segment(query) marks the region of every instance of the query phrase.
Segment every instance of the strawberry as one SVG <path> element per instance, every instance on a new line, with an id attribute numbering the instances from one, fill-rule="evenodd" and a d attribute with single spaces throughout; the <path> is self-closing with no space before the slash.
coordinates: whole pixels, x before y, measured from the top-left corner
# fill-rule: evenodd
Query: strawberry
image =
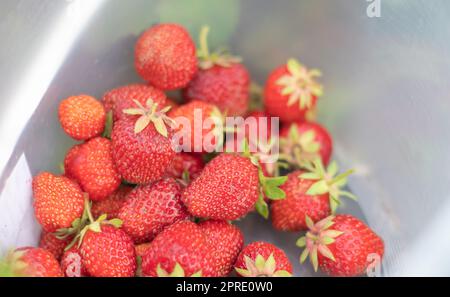
<path id="1" fill-rule="evenodd" d="M 83 207 L 84 203 L 83 194 L 77 183 L 64 176 L 56 176 L 47 172 L 43 172 L 33 178 L 32 186 L 33 190 L 35 215 L 38 221 L 46 232 L 54 232 L 59 229 L 70 227 L 73 221 L 81 216 L 83 212 Z"/>
<path id="2" fill-rule="evenodd" d="M 183 175 L 188 174 L 190 180 L 194 179 L 199 175 L 202 170 L 204 166 L 204 162 L 202 158 L 198 155 L 190 154 L 181 152 L 175 155 L 172 162 L 166 171 L 166 176 L 171 177 L 179 179 L 183 178 Z"/>
<path id="3" fill-rule="evenodd" d="M 148 81 L 153 85 L 162 90 L 170 90 L 185 87 L 197 71 L 197 61 L 194 42 L 185 28 L 177 24 L 158 24 L 150 28 L 141 35 L 136 43 L 135 52 L 135 66 L 138 73 L 142 78 Z"/>
<path id="4" fill-rule="evenodd" d="M 205 277 L 212 276 L 217 276 L 218 273 L 215 261 L 215 256 L 209 244 L 206 236 L 199 227 L 195 223 L 188 221 L 180 221 L 170 226 L 157 235 L 144 255 L 142 259 L 142 272 L 144 276 L 201 276 Z"/>
<path id="5" fill-rule="evenodd" d="M 118 217 L 123 222 L 122 229 L 133 239 L 135 243 L 140 243 L 150 241 L 167 226 L 172 224 L 180 220 L 184 220 L 189 218 L 189 214 L 181 201 L 181 192 L 182 186 L 171 178 L 167 178 L 148 185 L 137 186 L 128 196 L 126 201 L 119 212 Z"/>
<path id="6" fill-rule="evenodd" d="M 301 167 L 306 162 L 310 162 L 319 157 L 321 158 L 324 165 L 328 165 L 332 151 L 332 138 L 326 129 L 317 123 L 299 122 L 294 122 L 287 126 L 283 127 L 280 132 L 280 144 L 282 157 L 289 163 L 292 165 Z"/>
<path id="7" fill-rule="evenodd" d="M 233 269 L 233 266 L 243 246 L 243 235 L 239 228 L 225 221 L 215 220 L 207 220 L 199 223 L 198 225 L 203 232 L 207 235 L 207 239 L 213 249 L 214 249 L 216 257 L 216 263 L 218 271 L 218 276 L 226 276 L 230 274 Z"/>
<path id="8" fill-rule="evenodd" d="M 105 199 L 117 190 L 121 183 L 121 179 L 114 165 L 111 152 L 111 141 L 105 138 L 100 137 L 96 137 L 81 145 L 79 149 L 72 149 L 65 161 L 67 165 L 66 171 L 77 180 L 84 191 L 88 193 L 91 200 L 96 201 Z"/>
<path id="9" fill-rule="evenodd" d="M 207 44 L 208 26 L 201 29 L 200 38 L 200 48 L 197 54 L 200 60 L 199 66 L 199 70 L 183 91 L 184 97 L 189 100 L 199 100 L 211 103 L 217 105 L 225 114 L 236 116 L 245 114 L 248 108 L 249 100 L 249 92 L 250 78 L 247 69 L 240 63 L 242 59 L 230 55 L 221 51 L 210 53 Z"/>
<path id="10" fill-rule="evenodd" d="M 8 276 L 19 277 L 17 276 L 26 277 L 62 277 L 63 275 L 60 266 L 58 262 L 52 253 L 42 248 L 28 247 L 23 247 L 9 253 L 4 261 L 0 260 L 0 277 Z"/>
<path id="11" fill-rule="evenodd" d="M 112 132 L 112 154 L 117 170 L 125 180 L 131 183 L 142 184 L 146 184 L 158 180 L 164 175 L 176 152 L 172 148 L 171 142 L 172 130 L 167 130 L 165 124 L 173 121 L 164 114 L 171 108 L 169 106 L 157 112 L 157 104 L 149 99 L 145 107 L 138 103 L 138 108 L 125 110 L 126 113 L 135 116 L 123 118 L 115 123 Z"/>
<path id="12" fill-rule="evenodd" d="M 54 233 L 51 233 L 43 231 L 41 235 L 39 243 L 39 247 L 44 249 L 52 253 L 57 260 L 59 260 L 64 252 L 65 247 L 71 242 L 72 238 L 68 237 L 64 239 L 60 239 L 56 237 Z"/>
<path id="13" fill-rule="evenodd" d="M 64 161 L 64 176 L 65 176 L 72 179 L 76 179 L 75 175 L 74 174 L 73 164 L 75 164 L 73 161 L 76 159 L 82 146 L 82 144 L 78 144 L 80 145 L 74 145 L 66 154 Z"/>
<path id="14" fill-rule="evenodd" d="M 265 242 L 253 242 L 245 247 L 240 253 L 235 264 L 235 269 L 238 275 L 244 277 L 287 277 L 292 275 L 292 266 L 284 251 L 269 243 Z"/>
<path id="15" fill-rule="evenodd" d="M 127 196 L 133 188 L 132 187 L 123 185 L 119 187 L 117 191 L 110 195 L 106 199 L 99 201 L 94 201 L 92 205 L 92 209 L 91 210 L 94 218 L 98 218 L 101 214 L 107 214 L 107 217 L 110 219 L 118 217 L 118 214 L 121 208 L 127 199 Z"/>
<path id="16" fill-rule="evenodd" d="M 309 70 L 294 59 L 290 59 L 287 63 L 276 68 L 269 76 L 264 89 L 264 102 L 266 110 L 271 116 L 279 117 L 282 122 L 303 121 L 313 116 L 317 100 L 323 93 L 323 89 L 321 85 L 316 82 L 316 77 L 321 75 L 320 71 L 316 69 Z"/>
<path id="17" fill-rule="evenodd" d="M 314 224 L 310 217 L 306 217 L 306 223 L 309 229 L 305 236 L 300 238 L 297 242 L 297 246 L 305 248 L 301 255 L 300 260 L 303 263 L 308 256 L 316 272 L 319 266 L 322 271 L 332 276 L 356 276 L 361 275 L 366 271 L 372 255 L 376 255 L 381 260 L 384 253 L 384 244 L 382 239 L 360 220 L 350 215 L 343 215 L 330 216 Z"/>
<path id="18" fill-rule="evenodd" d="M 81 255 L 78 247 L 74 246 L 69 249 L 65 251 L 61 259 L 61 268 L 63 272 L 66 277 L 82 277 L 89 276 L 85 266 L 83 264 Z"/>
<path id="19" fill-rule="evenodd" d="M 76 140 L 86 140 L 100 135 L 103 131 L 105 127 L 106 115 L 105 110 L 101 102 L 90 96 L 86 95 L 70 96 L 59 104 L 59 120 L 64 130 L 68 135 Z"/>
<path id="20" fill-rule="evenodd" d="M 142 84 L 130 84 L 113 89 L 104 94 L 103 101 L 106 111 L 112 111 L 114 121 L 117 121 L 127 115 L 122 112 L 126 109 L 131 108 L 135 105 L 134 100 L 139 102 L 143 105 L 145 105 L 148 99 L 151 98 L 161 107 L 168 105 L 169 103 L 164 92 L 150 85 Z"/>

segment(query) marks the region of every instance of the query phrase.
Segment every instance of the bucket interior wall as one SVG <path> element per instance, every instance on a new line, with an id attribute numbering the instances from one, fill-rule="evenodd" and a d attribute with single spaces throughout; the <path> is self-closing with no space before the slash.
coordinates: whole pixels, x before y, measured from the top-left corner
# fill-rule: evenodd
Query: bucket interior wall
<path id="1" fill-rule="evenodd" d="M 332 133 L 335 143 L 334 157 L 339 161 L 342 169 L 355 168 L 358 172 L 350 181 L 350 188 L 359 198 L 358 203 L 346 202 L 340 212 L 352 213 L 362 218 L 385 239 L 386 251 L 383 267 L 383 275 L 412 274 L 450 274 L 450 257 L 444 251 L 450 247 L 450 240 L 441 234 L 450 228 L 450 206 L 448 202 L 450 175 L 450 125 L 449 77 L 450 27 L 448 23 L 449 1 L 381 1 L 381 17 L 369 19 L 367 12 L 369 2 L 357 0 L 273 1 L 269 0 L 223 1 L 119 1 L 72 1 L 56 3 L 51 1 L 6 1 L 1 4 L 5 22 L 0 25 L 0 33 L 8 47 L 0 49 L 2 81 L 0 91 L 0 138 L 6 140 L 1 144 L 0 181 L 0 253 L 15 245 L 37 244 L 39 228 L 34 220 L 29 189 L 31 176 L 42 170 L 57 171 L 66 151 L 73 143 L 62 131 L 57 120 L 57 107 L 60 100 L 74 94 L 86 93 L 99 97 L 110 88 L 140 80 L 135 73 L 133 62 L 133 49 L 136 38 L 146 27 L 158 22 L 178 22 L 186 26 L 196 38 L 202 24 L 210 24 L 211 46 L 225 44 L 242 57 L 256 82 L 263 84 L 270 71 L 291 57 L 297 58 L 305 65 L 322 69 L 325 94 L 319 104 L 319 119 Z M 299 276 L 315 275 L 308 266 L 298 264 L 299 250 L 294 243 L 301 233 L 283 234 L 272 231 L 270 224 L 254 214 L 248 219 L 238 223 L 244 230 L 247 242 L 258 240 L 270 241 L 286 250 Z M 433 247 L 427 246 L 427 255 L 423 255 L 423 240 L 434 241 Z M 412 257 L 417 261 L 414 269 L 407 264 Z"/>

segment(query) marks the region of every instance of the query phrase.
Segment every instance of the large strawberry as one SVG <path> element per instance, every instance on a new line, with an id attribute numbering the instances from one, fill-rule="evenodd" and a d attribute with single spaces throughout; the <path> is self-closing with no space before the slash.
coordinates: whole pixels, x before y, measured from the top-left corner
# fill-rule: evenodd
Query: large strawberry
<path id="1" fill-rule="evenodd" d="M 249 91 L 250 79 L 248 71 L 241 63 L 241 59 L 230 55 L 220 50 L 210 54 L 207 43 L 207 35 L 209 31 L 209 27 L 203 27 L 200 36 L 200 48 L 197 54 L 200 60 L 199 65 L 199 70 L 187 87 L 184 91 L 184 96 L 189 100 L 200 100 L 217 105 L 223 112 L 229 115 L 244 115 L 248 109 L 249 99 Z"/>
<path id="2" fill-rule="evenodd" d="M 308 165 L 310 172 L 301 171 L 297 170 L 292 172 L 288 175 L 288 180 L 280 187 L 286 194 L 286 198 L 282 200 L 273 201 L 271 205 L 272 223 L 275 228 L 282 231 L 299 231 L 306 230 L 305 217 L 309 216 L 315 221 L 320 220 L 335 212 L 340 203 L 340 197 L 345 196 L 355 200 L 357 198 L 351 193 L 340 189 L 347 184 L 347 176 L 354 172 L 351 170 L 336 176 L 338 169 L 336 162 L 332 162 L 326 171 L 321 162 L 320 159 L 316 159 L 312 165 Z"/>
<path id="3" fill-rule="evenodd" d="M 86 140 L 100 135 L 103 131 L 105 126 L 106 116 L 105 110 L 101 102 L 90 96 L 86 95 L 79 95 L 77 96 L 72 96 L 62 101 L 59 106 L 59 120 L 65 132 L 70 136 L 76 140 Z"/>
<path id="4" fill-rule="evenodd" d="M 61 260 L 61 268 L 63 272 L 66 277 L 84 277 L 89 275 L 83 263 L 82 257 L 79 250 L 78 246 L 74 246 L 63 253 Z"/>
<path id="5" fill-rule="evenodd" d="M 117 191 L 110 195 L 106 199 L 99 201 L 94 201 L 92 205 L 92 209 L 91 210 L 94 218 L 98 218 L 101 214 L 107 214 L 109 219 L 117 218 L 120 210 L 124 204 L 127 199 L 128 195 L 133 188 L 129 186 L 121 185 Z"/>
<path id="6" fill-rule="evenodd" d="M 303 263 L 308 256 L 315 270 L 319 267 L 326 273 L 333 276 L 355 276 L 362 275 L 374 259 L 378 258 L 376 265 L 380 264 L 384 253 L 384 245 L 383 240 L 366 225 L 358 219 L 350 215 L 338 215 L 328 217 L 320 221 L 315 224 L 309 217 L 306 217 L 306 223 L 309 229 L 305 236 L 300 238 L 297 242 L 297 246 L 305 248 L 301 255 L 300 260 Z"/>
<path id="7" fill-rule="evenodd" d="M 195 179 L 200 173 L 204 167 L 204 162 L 202 158 L 198 155 L 185 153 L 182 152 L 175 155 L 172 162 L 166 171 L 166 176 L 171 177 L 178 179 L 183 179 L 181 178 L 187 177 L 191 180 Z"/>
<path id="8" fill-rule="evenodd" d="M 78 181 L 83 190 L 89 194 L 89 198 L 94 201 L 97 201 L 105 199 L 117 190 L 121 183 L 121 179 L 115 167 L 112 157 L 112 148 L 110 140 L 102 137 L 97 137 L 81 145 L 79 149 L 71 150 L 69 152 L 70 158 L 66 157 L 67 170 L 66 171 Z"/>
<path id="9" fill-rule="evenodd" d="M 60 266 L 58 262 L 51 252 L 41 248 L 27 247 L 23 247 L 9 253 L 4 260 L 0 259 L 0 277 L 12 276 L 15 277 L 62 277 L 63 275 Z"/>
<path id="10" fill-rule="evenodd" d="M 49 251 L 50 252 L 54 255 L 57 260 L 59 260 L 64 252 L 64 250 L 69 243 L 70 243 L 72 239 L 73 238 L 69 237 L 62 239 L 58 238 L 54 233 L 51 233 L 43 231 L 41 235 L 39 243 L 39 247 Z"/>
<path id="11" fill-rule="evenodd" d="M 172 178 L 167 178 L 148 185 L 137 186 L 128 196 L 127 200 L 119 211 L 118 218 L 122 220 L 122 229 L 133 239 L 135 243 L 140 243 L 150 241 L 167 226 L 172 224 L 177 221 L 189 218 L 189 214 L 181 201 L 181 194 L 182 186 Z"/>
<path id="12" fill-rule="evenodd" d="M 235 264 L 235 269 L 238 275 L 244 277 L 288 277 L 292 275 L 292 266 L 284 251 L 269 243 L 265 242 L 253 242 L 245 247 L 240 253 Z"/>
<path id="13" fill-rule="evenodd" d="M 126 117 L 114 123 L 112 134 L 112 145 L 113 157 L 117 170 L 126 181 L 138 184 L 146 184 L 157 180 L 162 177 L 172 161 L 175 154 L 171 142 L 172 130 L 166 128 L 166 123 L 173 123 L 165 114 L 171 107 L 166 107 L 157 112 L 158 105 L 149 99 L 145 106 L 136 101 L 137 108 L 128 109 L 123 112 L 134 116 Z"/>
<path id="14" fill-rule="evenodd" d="M 103 101 L 106 111 L 112 111 L 114 121 L 118 120 L 127 115 L 122 112 L 126 109 L 131 108 L 135 106 L 134 100 L 138 101 L 144 106 L 150 97 L 156 104 L 157 102 L 159 107 L 164 107 L 169 103 L 164 92 L 150 85 L 144 84 L 130 84 L 113 89 L 104 94 Z"/>
<path id="15" fill-rule="evenodd" d="M 331 136 L 326 129 L 317 123 L 303 122 L 294 122 L 287 126 L 283 127 L 280 132 L 280 146 L 282 158 L 295 167 L 301 167 L 306 163 L 310 162 L 319 157 L 321 158 L 324 165 L 328 164 L 331 156 L 333 144 Z"/>
<path id="16" fill-rule="evenodd" d="M 202 231 L 207 235 L 207 239 L 210 244 L 212 249 L 214 249 L 216 257 L 216 263 L 218 271 L 218 276 L 228 276 L 233 269 L 233 266 L 243 246 L 243 235 L 239 228 L 226 221 L 216 220 L 206 220 L 208 221 L 203 221 L 198 224 Z"/>
<path id="17" fill-rule="evenodd" d="M 170 226 L 163 231 L 152 241 L 150 246 L 142 258 L 142 272 L 144 276 L 201 276 L 205 277 L 218 275 L 214 252 L 209 243 L 206 235 L 195 223 L 188 221 L 180 221 Z"/>
<path id="18" fill-rule="evenodd" d="M 136 44 L 135 51 L 135 66 L 138 73 L 141 77 L 160 89 L 167 90 L 175 89 L 185 87 L 197 71 L 197 61 L 194 42 L 187 31 L 181 26 L 177 24 L 159 24 L 151 27 L 140 36 Z"/>
<path id="19" fill-rule="evenodd" d="M 67 228 L 71 226 L 74 221 L 82 215 L 84 202 L 83 194 L 77 183 L 64 176 L 56 176 L 47 172 L 43 172 L 33 178 L 32 184 L 34 200 L 34 209 L 37 220 L 46 232 L 54 232 L 62 228 Z"/>
<path id="20" fill-rule="evenodd" d="M 264 93 L 264 103 L 267 111 L 271 116 L 279 117 L 282 122 L 303 121 L 314 115 L 317 98 L 322 95 L 323 91 L 322 86 L 315 79 L 322 74 L 316 69 L 309 70 L 294 59 L 289 59 L 287 64 L 279 66 L 270 74 L 265 86 Z"/>

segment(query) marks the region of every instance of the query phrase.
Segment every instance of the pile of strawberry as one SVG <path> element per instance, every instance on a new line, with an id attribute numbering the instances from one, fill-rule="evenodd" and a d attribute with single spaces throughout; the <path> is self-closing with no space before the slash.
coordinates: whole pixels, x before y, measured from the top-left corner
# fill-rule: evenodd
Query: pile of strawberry
<path id="1" fill-rule="evenodd" d="M 256 211 L 266 218 L 270 217 L 275 230 L 307 233 L 296 242 L 304 251 L 299 253 L 301 263 L 309 257 L 314 268 L 334 276 L 355 276 L 365 273 L 370 255 L 383 256 L 384 248 L 382 239 L 360 220 L 350 215 L 335 214 L 342 195 L 354 199 L 354 195 L 344 190 L 350 171 L 340 173 L 336 162 L 330 162 L 332 140 L 327 130 L 314 121 L 317 100 L 323 93 L 322 87 L 317 81 L 320 71 L 308 69 L 292 58 L 269 74 L 263 93 L 264 109 L 249 111 L 251 86 L 249 73 L 240 59 L 223 50 L 210 52 L 207 43 L 208 27 L 202 28 L 198 50 L 187 31 L 178 24 L 159 24 L 150 28 L 139 37 L 135 49 L 135 66 L 138 73 L 147 83 L 130 84 L 108 91 L 100 101 L 88 95 L 73 96 L 61 101 L 59 108 L 59 119 L 62 127 L 69 136 L 81 142 L 68 151 L 64 161 L 64 173 L 60 175 L 43 172 L 34 177 L 32 183 L 35 215 L 43 230 L 39 247 L 25 247 L 14 250 L 0 262 L 0 273 L 4 275 L 33 276 L 103 277 L 162 276 L 227 276 L 235 273 L 239 276 L 292 276 L 292 263 L 281 249 L 267 242 L 253 242 L 244 247 L 244 235 L 231 221 L 245 218 L 248 213 Z M 176 152 L 170 140 L 176 131 L 185 130 L 187 136 L 195 132 L 177 124 L 176 118 L 180 116 L 195 123 L 194 110 L 202 110 L 204 117 L 244 116 L 259 118 L 279 117 L 282 124 L 279 139 L 281 153 L 278 164 L 266 164 L 247 148 L 252 139 L 244 139 L 244 153 L 232 152 L 209 154 L 190 142 L 182 144 L 183 148 L 201 152 L 196 153 Z M 185 103 L 176 103 L 167 97 L 165 91 L 181 89 Z M 212 141 L 217 146 L 224 146 L 219 132 Z M 205 136 L 218 127 L 214 126 L 199 134 Z M 291 172 L 283 177 L 279 172 Z"/>

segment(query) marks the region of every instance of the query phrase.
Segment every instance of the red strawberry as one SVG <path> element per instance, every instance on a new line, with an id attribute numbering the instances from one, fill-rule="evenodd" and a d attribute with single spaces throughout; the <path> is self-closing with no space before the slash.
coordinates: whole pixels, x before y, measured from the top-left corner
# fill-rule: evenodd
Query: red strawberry
<path id="1" fill-rule="evenodd" d="M 73 166 L 71 165 L 75 163 L 73 162 L 77 157 L 82 146 L 82 144 L 78 144 L 80 145 L 74 145 L 67 153 L 64 160 L 64 175 L 69 178 L 74 179 L 76 179 L 74 175 Z"/>
<path id="2" fill-rule="evenodd" d="M 75 245 L 67 251 L 65 251 L 61 259 L 61 268 L 63 272 L 66 277 L 83 277 L 88 276 L 86 268 L 83 264 L 81 255 L 79 250 Z"/>
<path id="3" fill-rule="evenodd" d="M 182 186 L 171 178 L 167 178 L 149 185 L 138 186 L 128 195 L 127 200 L 119 212 L 118 217 L 123 223 L 122 228 L 137 244 L 151 240 L 167 226 L 172 224 L 180 220 L 185 220 L 190 216 L 181 201 L 181 192 Z"/>
<path id="4" fill-rule="evenodd" d="M 109 196 L 105 199 L 100 201 L 94 201 L 92 205 L 92 209 L 91 210 L 94 218 L 98 218 L 101 214 L 106 214 L 109 219 L 117 218 L 120 210 L 123 205 L 127 199 L 127 196 L 133 188 L 128 186 L 120 186 L 118 190 Z"/>
<path id="5" fill-rule="evenodd" d="M 103 99 L 102 99 L 105 106 L 106 111 L 113 111 L 113 116 L 114 122 L 124 117 L 126 115 L 122 112 L 127 109 L 135 106 L 134 100 L 138 101 L 144 106 L 150 97 L 154 102 L 158 103 L 158 106 L 161 107 L 168 105 L 169 103 L 164 92 L 152 86 L 144 84 L 130 84 L 113 89 L 104 94 Z"/>
<path id="6" fill-rule="evenodd" d="M 170 128 L 168 131 L 164 123 L 172 121 L 164 114 L 168 109 L 168 107 L 156 112 L 157 106 L 152 100 L 148 100 L 147 107 L 141 105 L 139 108 L 126 110 L 126 113 L 140 115 L 140 117 L 135 116 L 123 118 L 115 123 L 113 128 L 112 137 L 113 158 L 118 171 L 125 180 L 132 183 L 141 184 L 146 184 L 157 180 L 162 177 L 172 161 L 175 154 L 171 142 L 172 132 Z"/>
<path id="7" fill-rule="evenodd" d="M 278 67 L 270 74 L 265 86 L 264 95 L 264 103 L 267 111 L 271 116 L 279 117 L 282 122 L 303 121 L 314 114 L 317 98 L 323 94 L 322 86 L 316 82 L 315 78 L 321 75 L 319 71 L 315 69 L 309 70 L 294 59 L 290 59 L 286 64 Z"/>
<path id="8" fill-rule="evenodd" d="M 281 152 L 290 164 L 302 167 L 303 163 L 313 161 L 315 158 L 320 157 L 324 165 L 328 165 L 332 151 L 332 138 L 326 129 L 317 123 L 299 122 L 294 122 L 288 126 L 284 126 L 280 133 L 280 144 Z"/>
<path id="9" fill-rule="evenodd" d="M 15 250 L 8 255 L 4 261 L 0 261 L 0 276 L 11 276 L 15 277 L 19 276 L 26 277 L 62 277 L 63 275 L 60 266 L 58 262 L 51 252 L 41 248 L 28 247 L 24 247 Z"/>
<path id="10" fill-rule="evenodd" d="M 222 52 L 209 53 L 207 42 L 207 35 L 210 28 L 204 27 L 201 32 L 200 41 L 201 46 L 198 53 L 200 59 L 199 70 L 184 91 L 184 97 L 189 100 L 195 99 L 211 103 L 217 105 L 222 111 L 228 115 L 244 115 L 248 109 L 249 99 L 249 92 L 250 78 L 247 69 L 240 63 L 242 59 L 234 57 Z"/>
<path id="11" fill-rule="evenodd" d="M 198 225 L 203 232 L 207 235 L 207 239 L 211 246 L 215 251 L 216 259 L 216 263 L 218 271 L 218 276 L 226 276 L 230 274 L 233 269 L 233 266 L 243 246 L 243 235 L 239 228 L 225 221 L 215 220 L 209 220 L 198 223 Z"/>
<path id="12" fill-rule="evenodd" d="M 258 169 L 248 158 L 231 154 L 220 154 L 207 164 L 201 173 L 185 190 L 183 194 L 183 201 L 192 215 L 203 218 L 219 219 L 224 220 L 235 220 L 245 215 L 252 210 L 258 198 L 259 188 Z"/>
<path id="13" fill-rule="evenodd" d="M 287 277 L 292 275 L 292 266 L 284 251 L 269 243 L 265 242 L 253 242 L 244 248 L 239 255 L 235 264 L 235 270 L 239 276 L 248 277 Z"/>
<path id="14" fill-rule="evenodd" d="M 59 106 L 59 120 L 64 130 L 68 135 L 76 140 L 86 140 L 100 135 L 103 131 L 105 127 L 106 115 L 105 110 L 101 102 L 90 96 L 86 95 L 79 95 L 70 97 L 62 101 Z"/>
<path id="15" fill-rule="evenodd" d="M 70 243 L 72 239 L 71 237 L 67 237 L 66 239 L 60 239 L 55 236 L 55 234 L 43 231 L 39 242 L 39 247 L 44 249 L 52 253 L 57 260 L 59 260 L 64 252 L 64 250 L 69 243 Z"/>
<path id="16" fill-rule="evenodd" d="M 163 231 L 152 241 L 150 246 L 144 255 L 142 261 L 142 272 L 144 276 L 201 276 L 205 277 L 212 276 L 217 276 L 217 270 L 215 260 L 215 256 L 207 240 L 206 234 L 194 223 L 189 221 L 180 221 L 170 226 Z"/>
<path id="17" fill-rule="evenodd" d="M 191 154 L 185 153 L 179 153 L 175 155 L 171 164 L 166 171 L 166 176 L 175 178 L 179 179 L 184 177 L 183 176 L 186 172 L 189 176 L 189 179 L 192 180 L 196 178 L 200 173 L 204 167 L 204 163 L 202 158 L 198 155 Z"/>
<path id="18" fill-rule="evenodd" d="M 380 262 L 384 252 L 384 245 L 383 240 L 361 221 L 350 215 L 337 215 L 328 217 L 318 222 L 314 225 L 313 221 L 307 216 L 306 220 L 309 230 L 306 235 L 297 241 L 297 246 L 306 248 L 301 255 L 300 259 L 302 263 L 309 256 L 315 270 L 319 267 L 326 273 L 332 276 L 355 276 L 362 275 L 366 270 L 371 261 L 370 256 L 374 255 L 379 257 Z"/>
<path id="19" fill-rule="evenodd" d="M 195 44 L 187 31 L 182 26 L 175 24 L 160 24 L 151 27 L 141 35 L 136 44 L 135 51 L 135 66 L 138 73 L 141 77 L 160 89 L 167 90 L 181 88 L 187 85 L 193 76 L 197 71 L 197 60 L 195 50 Z"/>
<path id="20" fill-rule="evenodd" d="M 91 200 L 97 201 L 105 199 L 117 190 L 121 183 L 121 179 L 114 165 L 111 152 L 111 141 L 105 138 L 98 137 L 90 140 L 77 149 L 69 151 L 69 157 L 66 157 L 66 161 L 67 167 L 66 171 L 78 181 L 84 191 L 88 193 Z"/>
<path id="21" fill-rule="evenodd" d="M 83 194 L 78 184 L 66 177 L 62 176 L 56 176 L 47 172 L 43 172 L 33 178 L 32 186 L 33 190 L 35 215 L 38 221 L 46 232 L 54 232 L 62 228 L 66 228 L 70 227 L 73 221 L 81 216 L 83 212 L 84 202 Z"/>

